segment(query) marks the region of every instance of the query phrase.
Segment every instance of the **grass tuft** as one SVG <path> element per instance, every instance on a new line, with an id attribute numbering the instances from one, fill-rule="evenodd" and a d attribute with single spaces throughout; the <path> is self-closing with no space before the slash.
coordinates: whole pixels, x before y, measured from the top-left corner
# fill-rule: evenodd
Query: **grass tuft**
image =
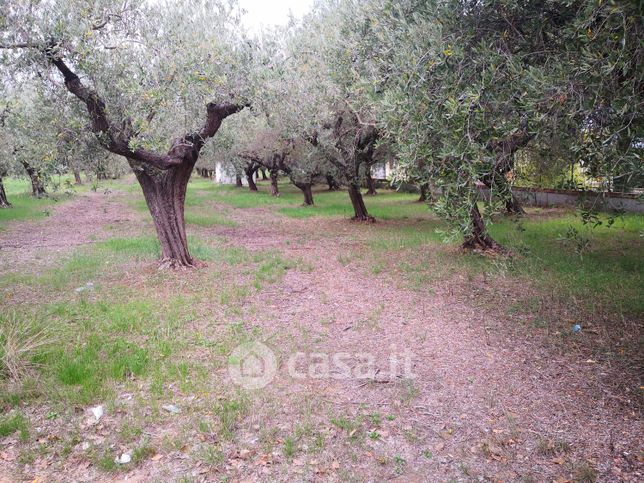
<path id="1" fill-rule="evenodd" d="M 29 425 L 27 420 L 21 413 L 15 413 L 0 419 L 0 438 L 4 438 L 11 435 L 16 432 L 19 432 L 20 441 L 26 442 L 29 438 Z"/>
<path id="2" fill-rule="evenodd" d="M 11 312 L 5 315 L 0 315 L 0 377 L 4 376 L 14 381 L 20 381 L 33 374 L 33 369 L 36 358 L 46 352 L 53 342 L 53 338 L 47 329 L 39 322 L 21 317 L 15 312 Z"/>

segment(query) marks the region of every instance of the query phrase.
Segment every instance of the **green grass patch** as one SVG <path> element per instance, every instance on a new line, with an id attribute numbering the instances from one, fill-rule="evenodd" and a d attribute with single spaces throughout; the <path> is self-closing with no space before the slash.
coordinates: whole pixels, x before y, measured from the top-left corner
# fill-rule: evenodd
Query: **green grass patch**
<path id="1" fill-rule="evenodd" d="M 238 423 L 248 412 L 250 404 L 248 399 L 244 396 L 240 394 L 238 397 L 229 399 L 223 399 L 217 402 L 213 409 L 214 414 L 216 415 L 220 423 L 219 427 L 221 436 L 228 440 L 232 438 L 235 429 Z"/>
<path id="2" fill-rule="evenodd" d="M 86 404 L 109 396 L 116 384 L 125 383 L 129 380 L 143 378 L 157 372 L 163 374 L 161 385 L 190 378 L 192 367 L 182 362 L 182 350 L 187 345 L 185 341 L 177 340 L 176 331 L 193 317 L 190 301 L 182 296 L 161 300 L 141 294 L 132 294 L 126 289 L 120 288 L 115 290 L 99 291 L 90 297 L 79 297 L 52 304 L 21 308 L 23 317 L 47 321 L 48 332 L 56 336 L 55 344 L 48 344 L 46 351 L 40 350 L 26 353 L 40 382 L 39 387 L 49 399 L 75 403 Z M 8 381 L 10 374 L 0 374 L 0 388 L 4 381 Z"/>
<path id="3" fill-rule="evenodd" d="M 531 217 L 516 223 L 507 218 L 491 226 L 490 231 L 498 241 L 520 255 L 508 265 L 509 270 L 522 277 L 526 277 L 550 291 L 557 291 L 563 297 L 574 297 L 584 301 L 589 309 L 598 304 L 627 315 L 640 315 L 644 313 L 644 300 L 641 296 L 644 291 L 642 276 L 644 272 L 644 241 L 641 236 L 644 231 L 644 216 L 629 213 L 610 227 L 604 224 L 595 228 L 587 227 L 573 214 L 545 218 Z M 580 254 L 576 252 L 576 242 L 568 240 L 565 235 L 571 225 L 589 241 L 588 249 Z M 601 217 L 606 222 L 606 214 Z"/>
<path id="4" fill-rule="evenodd" d="M 4 438 L 18 432 L 21 441 L 26 442 L 29 438 L 29 425 L 27 419 L 22 414 L 15 412 L 17 413 L 10 414 L 4 417 L 0 418 L 0 438 Z"/>
<path id="5" fill-rule="evenodd" d="M 280 197 L 270 196 L 270 184 L 265 181 L 258 182 L 258 192 L 252 192 L 247 189 L 226 185 L 218 185 L 207 180 L 195 179 L 190 182 L 185 206 L 202 206 L 209 201 L 228 205 L 235 208 L 274 207 L 278 213 L 295 218 L 304 218 L 320 216 L 339 216 L 349 218 L 354 215 L 347 191 L 328 191 L 321 186 L 314 188 L 314 206 L 302 206 L 303 198 L 301 191 L 287 181 L 279 182 Z M 426 204 L 417 202 L 418 194 L 403 193 L 388 189 L 381 189 L 376 196 L 363 196 L 370 213 L 378 219 L 385 220 L 420 218 L 428 218 L 428 210 Z"/>
<path id="6" fill-rule="evenodd" d="M 112 238 L 98 243 L 94 246 L 99 250 L 104 249 L 109 252 L 117 254 L 125 257 L 143 260 L 154 259 L 160 257 L 160 245 L 157 237 L 147 236 L 142 237 L 118 238 Z"/>
<path id="7" fill-rule="evenodd" d="M 56 202 L 53 198 L 47 198 L 37 199 L 28 194 L 21 194 L 8 197 L 12 207 L 8 208 L 0 208 L 0 230 L 5 229 L 8 222 L 22 220 L 43 218 L 49 215 L 53 206 Z"/>
<path id="8" fill-rule="evenodd" d="M 47 197 L 40 199 L 34 198 L 31 194 L 31 185 L 29 180 L 25 178 L 4 178 L 3 181 L 8 200 L 13 206 L 9 208 L 0 208 L 0 230 L 6 229 L 7 223 L 14 221 L 27 220 L 33 220 L 49 216 L 57 203 L 67 201 L 73 197 L 73 193 L 78 191 L 79 187 L 73 186 L 70 182 L 74 178 L 55 176 L 47 188 L 49 193 Z"/>
<path id="9" fill-rule="evenodd" d="M 278 253 L 269 251 L 255 256 L 254 261 L 259 263 L 259 264 L 255 272 L 255 286 L 259 289 L 263 283 L 274 283 L 282 279 L 288 269 L 294 268 L 295 264 L 291 261 L 283 259 Z"/>
<path id="10" fill-rule="evenodd" d="M 234 221 L 227 219 L 222 214 L 197 212 L 187 209 L 185 215 L 185 222 L 188 224 L 204 227 L 217 226 L 238 226 Z"/>
<path id="11" fill-rule="evenodd" d="M 38 287 L 46 288 L 52 290 L 61 290 L 71 288 L 77 285 L 84 285 L 85 283 L 94 279 L 101 273 L 109 262 L 102 256 L 98 253 L 88 252 L 75 254 L 63 260 L 60 265 L 51 269 L 44 270 L 39 273 L 26 273 L 10 272 L 0 275 L 0 288 L 3 288 L 19 284 L 25 285 L 33 288 Z"/>
<path id="12" fill-rule="evenodd" d="M 365 204 L 369 213 L 378 220 L 401 220 L 419 218 L 425 219 L 429 217 L 427 206 L 423 203 L 417 203 L 418 196 L 414 194 L 402 193 L 387 189 L 381 189 L 376 196 L 364 196 Z M 278 208 L 278 212 L 287 216 L 295 218 L 305 218 L 315 216 L 339 216 L 347 218 L 353 217 L 354 214 L 347 191 L 339 191 L 331 192 L 325 191 L 319 191 L 314 193 L 315 206 L 311 207 L 294 206 Z"/>
<path id="13" fill-rule="evenodd" d="M 484 273 L 493 275 L 501 271 L 506 275 L 528 280 L 546 293 L 558 293 L 562 299 L 573 299 L 588 311 L 599 305 L 611 311 L 635 317 L 644 313 L 644 300 L 639 294 L 644 292 L 642 276 L 644 272 L 644 217 L 636 214 L 626 214 L 609 227 L 607 223 L 608 215 L 599 215 L 604 224 L 594 228 L 584 225 L 578 216 L 568 211 L 554 212 L 545 217 L 540 209 L 530 209 L 528 216 L 518 221 L 509 217 L 498 217 L 489 229 L 495 239 L 514 253 L 512 258 L 499 257 L 491 258 L 472 253 L 458 251 L 459 240 L 447 244 L 443 243 L 440 231 L 446 226 L 438 219 L 416 220 L 411 223 L 404 221 L 394 224 L 374 225 L 367 242 L 370 249 L 367 256 L 372 272 L 377 273 L 398 268 L 413 287 L 426 290 L 436 283 L 456 273 L 465 273 L 469 276 Z M 574 227 L 584 240 L 585 252 L 577 253 L 578 241 L 565 237 L 570 227 Z"/>

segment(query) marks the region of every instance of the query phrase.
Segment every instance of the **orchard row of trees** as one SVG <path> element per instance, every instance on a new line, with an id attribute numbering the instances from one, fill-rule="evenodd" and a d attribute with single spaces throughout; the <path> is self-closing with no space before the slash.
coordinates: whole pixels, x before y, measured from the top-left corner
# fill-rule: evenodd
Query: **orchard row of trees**
<path id="1" fill-rule="evenodd" d="M 46 187 L 53 176 L 68 173 L 74 174 L 74 184 L 79 185 L 83 183 L 81 172 L 85 171 L 89 176 L 100 180 L 118 176 L 123 173 L 123 167 L 119 160 L 102 150 L 97 140 L 86 128 L 86 123 L 77 105 L 61 102 L 55 102 L 55 98 L 47 96 L 39 84 L 34 83 L 27 86 L 22 85 L 20 91 L 5 88 L 0 105 L 0 206 L 12 207 L 4 189 L 3 178 L 10 176 L 26 176 L 30 179 L 33 197 L 41 198 L 47 194 Z"/>
<path id="2" fill-rule="evenodd" d="M 277 177 L 283 173 L 303 192 L 306 205 L 313 203 L 311 185 L 322 178 L 334 189 L 345 185 L 357 220 L 372 221 L 361 193 L 363 181 L 373 190 L 371 166 L 395 159 L 395 182 L 409 182 L 432 194 L 431 206 L 470 247 L 500 249 L 485 228 L 489 217 L 499 211 L 521 212 L 512 194 L 512 174 L 519 156 L 536 158 L 543 167 L 574 158 L 591 175 L 608 177 L 621 185 L 638 184 L 642 178 L 642 42 L 642 7 L 640 2 L 597 0 L 320 0 L 306 18 L 250 38 L 240 25 L 242 13 L 234 2 L 214 0 L 178 1 L 161 6 L 140 0 L 51 0 L 39 2 L 3 1 L 0 16 L 0 40 L 3 83 L 7 101 L 3 101 L 3 159 L 47 160 L 53 145 L 71 168 L 99 157 L 97 150 L 125 158 L 140 183 L 161 243 L 163 266 L 190 266 L 195 263 L 188 251 L 183 215 L 186 186 L 195 165 L 211 171 L 215 161 L 224 162 L 253 186 L 253 174 L 260 168 L 270 172 L 274 194 L 278 194 Z M 480 211 L 477 184 L 487 185 L 493 195 Z"/>

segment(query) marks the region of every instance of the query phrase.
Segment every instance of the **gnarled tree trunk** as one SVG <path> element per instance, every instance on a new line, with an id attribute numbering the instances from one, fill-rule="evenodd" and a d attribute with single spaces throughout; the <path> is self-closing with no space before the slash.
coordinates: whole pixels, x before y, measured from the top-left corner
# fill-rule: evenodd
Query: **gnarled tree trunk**
<path id="1" fill-rule="evenodd" d="M 128 160 L 142 188 L 146 202 L 152 216 L 160 243 L 161 253 L 160 268 L 195 267 L 195 262 L 189 253 L 185 229 L 184 214 L 185 197 L 188 183 L 193 167 L 189 161 L 166 170 L 160 170 L 150 167 L 141 168 L 136 161 Z"/>
<path id="2" fill-rule="evenodd" d="M 239 188 L 243 187 L 242 179 L 240 175 L 237 174 L 236 177 L 236 187 Z"/>
<path id="3" fill-rule="evenodd" d="M 367 187 L 367 191 L 366 194 L 371 196 L 375 196 L 377 194 L 376 187 L 376 183 L 371 174 L 371 170 L 370 166 L 366 166 L 365 173 Z"/>
<path id="4" fill-rule="evenodd" d="M 22 160 L 21 162 L 31 181 L 32 189 L 32 195 L 37 198 L 42 198 L 46 195 L 46 191 L 40 175 L 37 170 L 26 161 Z"/>
<path id="5" fill-rule="evenodd" d="M 464 248 L 478 248 L 484 250 L 502 251 L 502 247 L 490 236 L 485 226 L 485 224 L 477 204 L 475 203 L 470 210 L 471 226 L 472 230 L 470 235 L 466 236 L 463 245 Z"/>
<path id="6" fill-rule="evenodd" d="M 12 206 L 10 202 L 8 201 L 4 187 L 2 177 L 0 177 L 0 208 L 8 208 Z"/>
<path id="7" fill-rule="evenodd" d="M 104 166 L 100 165 L 96 167 L 96 179 L 99 180 L 107 180 L 108 178 L 107 172 Z"/>
<path id="8" fill-rule="evenodd" d="M 421 183 L 419 187 L 420 191 L 420 195 L 418 201 L 419 202 L 424 202 L 428 200 L 429 192 L 429 184 L 427 183 Z"/>
<path id="9" fill-rule="evenodd" d="M 353 207 L 355 216 L 354 215 L 353 220 L 358 221 L 362 221 L 375 222 L 375 218 L 373 216 L 369 215 L 366 207 L 360 190 L 360 186 L 356 182 L 351 182 L 348 187 L 349 196 Z"/>
<path id="10" fill-rule="evenodd" d="M 102 146 L 108 151 L 125 157 L 133 170 L 141 186 L 156 228 L 161 248 L 161 268 L 192 267 L 195 263 L 188 251 L 184 217 L 184 207 L 187 184 L 202 149 L 207 139 L 215 135 L 225 118 L 240 111 L 245 105 L 226 103 L 219 104 L 211 102 L 205 106 L 207 114 L 205 122 L 199 131 L 191 132 L 174 140 L 169 151 L 162 153 L 141 148 L 132 149 L 130 142 L 136 134 L 129 119 L 113 122 L 110 118 L 106 104 L 97 92 L 83 84 L 79 76 L 75 74 L 53 48 L 48 48 L 45 52 L 49 60 L 64 77 L 66 89 L 84 103 L 91 120 L 91 130 L 98 135 Z"/>
<path id="11" fill-rule="evenodd" d="M 304 199 L 303 206 L 309 206 L 314 205 L 312 190 L 312 184 L 303 182 L 294 182 L 295 186 L 299 188 L 303 192 Z"/>
<path id="12" fill-rule="evenodd" d="M 258 189 L 254 180 L 254 176 L 257 170 L 256 168 L 245 168 L 245 173 L 247 181 L 249 188 L 250 191 L 258 191 Z"/>
<path id="13" fill-rule="evenodd" d="M 74 168 L 73 171 L 74 176 L 76 185 L 81 185 L 83 184 L 81 176 L 80 170 L 76 168 Z"/>
<path id="14" fill-rule="evenodd" d="M 528 132 L 527 118 L 523 118 L 520 123 L 519 129 L 509 135 L 505 138 L 488 143 L 487 149 L 495 154 L 494 166 L 492 168 L 491 174 L 481 180 L 490 190 L 493 184 L 499 186 L 504 193 L 506 209 L 507 213 L 517 215 L 526 214 L 519 201 L 512 192 L 511 188 L 506 177 L 514 168 L 514 158 L 517 151 L 527 146 L 535 135 Z"/>
<path id="15" fill-rule="evenodd" d="M 276 170 L 271 170 L 270 172 L 271 188 L 271 195 L 276 197 L 280 196 L 278 184 L 278 171 Z"/>
<path id="16" fill-rule="evenodd" d="M 340 185 L 335 178 L 331 175 L 326 175 L 326 179 L 328 186 L 328 190 L 331 191 L 336 191 L 340 189 Z"/>

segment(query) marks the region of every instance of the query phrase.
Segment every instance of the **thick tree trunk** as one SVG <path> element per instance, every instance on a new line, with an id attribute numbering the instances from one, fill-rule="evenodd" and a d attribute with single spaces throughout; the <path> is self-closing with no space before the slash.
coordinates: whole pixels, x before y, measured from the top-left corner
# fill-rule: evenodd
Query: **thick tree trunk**
<path id="1" fill-rule="evenodd" d="M 76 185 L 81 185 L 83 184 L 81 176 L 80 170 L 75 168 L 73 171 L 74 176 Z"/>
<path id="2" fill-rule="evenodd" d="M 376 187 L 376 183 L 371 174 L 371 168 L 367 165 L 365 172 L 367 187 L 367 195 L 374 196 L 377 194 Z"/>
<path id="3" fill-rule="evenodd" d="M 331 191 L 336 191 L 340 189 L 340 185 L 339 184 L 332 175 L 326 175 L 326 179 L 328 186 L 328 190 Z"/>
<path id="4" fill-rule="evenodd" d="M 25 161 L 21 161 L 31 181 L 32 187 L 32 195 L 37 198 L 42 198 L 46 195 L 46 191 L 43 183 L 37 170 Z"/>
<path id="5" fill-rule="evenodd" d="M 271 170 L 270 172 L 271 188 L 271 195 L 276 197 L 280 196 L 278 184 L 278 171 L 276 170 Z"/>
<path id="6" fill-rule="evenodd" d="M 12 206 L 10 202 L 8 201 L 4 187 L 2 177 L 0 177 L 0 208 L 8 208 Z"/>
<path id="7" fill-rule="evenodd" d="M 236 175 L 236 187 L 239 188 L 243 187 L 242 179 L 240 175 Z"/>
<path id="8" fill-rule="evenodd" d="M 256 171 L 255 169 L 246 169 L 245 172 L 247 181 L 250 191 L 258 191 L 258 189 L 254 180 L 254 176 Z"/>
<path id="9" fill-rule="evenodd" d="M 373 216 L 369 215 L 366 207 L 360 190 L 360 186 L 354 182 L 349 184 L 348 190 L 350 198 L 354 211 L 355 216 L 354 216 L 353 220 L 358 221 L 362 221 L 375 222 L 375 218 Z"/>
<path id="10" fill-rule="evenodd" d="M 143 169 L 136 169 L 136 161 L 129 161 L 142 188 L 146 202 L 153 219 L 160 244 L 161 252 L 160 269 L 169 268 L 192 267 L 196 266 L 195 262 L 189 253 L 185 229 L 184 212 L 185 197 L 187 186 L 193 167 L 189 162 L 162 171 L 147 167 Z"/>
<path id="11" fill-rule="evenodd" d="M 55 53 L 53 48 L 48 48 L 45 52 L 48 59 L 64 77 L 66 89 L 84 103 L 91 119 L 91 130 L 98 135 L 104 134 L 103 146 L 112 153 L 126 157 L 141 186 L 156 228 L 161 248 L 161 268 L 190 267 L 196 265 L 189 253 L 185 231 L 184 208 L 187 185 L 202 148 L 207 139 L 215 135 L 225 118 L 240 111 L 245 105 L 227 103 L 217 104 L 211 102 L 206 105 L 206 120 L 199 131 L 190 132 L 181 138 L 175 139 L 169 151 L 164 154 L 144 149 L 131 149 L 130 145 L 133 135 L 132 122 L 128 119 L 113 123 L 108 116 L 108 109 L 100 95 L 92 89 L 85 86 L 80 79 L 67 65 L 62 57 Z"/>
<path id="12" fill-rule="evenodd" d="M 502 247 L 490 236 L 486 229 L 484 221 L 476 203 L 475 203 L 470 210 L 470 214 L 472 231 L 470 235 L 466 236 L 463 245 L 464 248 L 478 248 L 483 250 L 502 251 Z"/>
<path id="13" fill-rule="evenodd" d="M 429 187 L 428 183 L 423 183 L 419 185 L 420 191 L 420 195 L 418 201 L 419 202 L 426 202 L 428 199 L 429 191 Z"/>
<path id="14" fill-rule="evenodd" d="M 295 186 L 299 188 L 303 192 L 304 199 L 303 206 L 309 206 L 314 205 L 312 190 L 312 184 L 308 183 L 294 182 Z"/>
<path id="15" fill-rule="evenodd" d="M 269 179 L 266 174 L 266 170 L 263 168 L 261 168 L 260 171 L 262 176 L 262 180 L 267 180 Z"/>

